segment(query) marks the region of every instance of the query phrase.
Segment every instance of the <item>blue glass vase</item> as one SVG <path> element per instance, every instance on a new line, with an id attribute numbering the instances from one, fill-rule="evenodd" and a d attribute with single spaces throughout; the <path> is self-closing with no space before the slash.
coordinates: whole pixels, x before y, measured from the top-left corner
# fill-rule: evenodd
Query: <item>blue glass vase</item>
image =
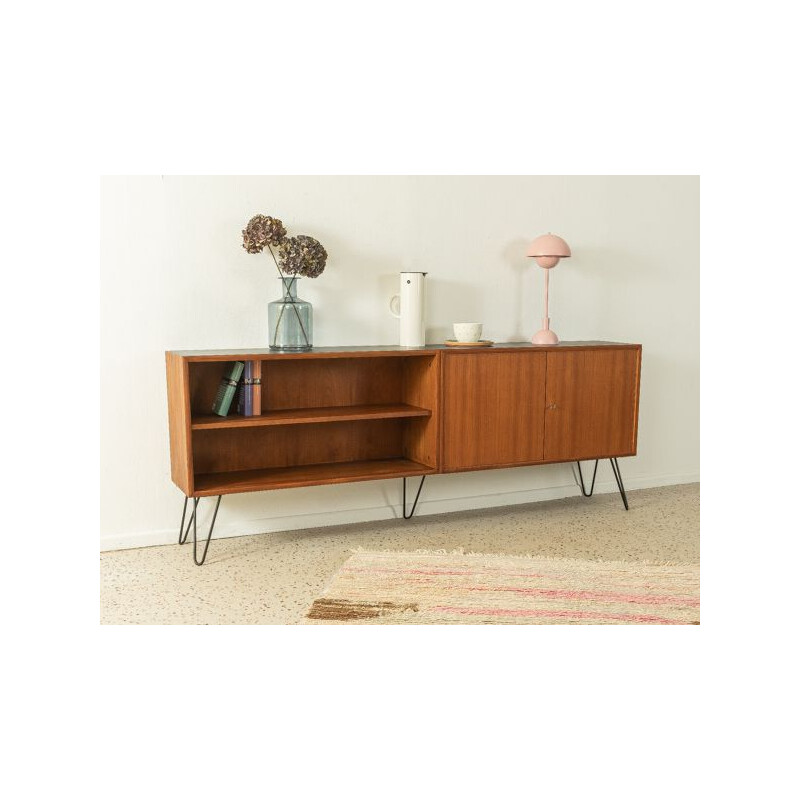
<path id="1" fill-rule="evenodd" d="M 268 303 L 269 347 L 273 350 L 296 352 L 311 350 L 313 345 L 313 308 L 311 304 L 297 297 L 297 284 L 299 279 L 293 276 L 281 277 L 282 298 Z"/>

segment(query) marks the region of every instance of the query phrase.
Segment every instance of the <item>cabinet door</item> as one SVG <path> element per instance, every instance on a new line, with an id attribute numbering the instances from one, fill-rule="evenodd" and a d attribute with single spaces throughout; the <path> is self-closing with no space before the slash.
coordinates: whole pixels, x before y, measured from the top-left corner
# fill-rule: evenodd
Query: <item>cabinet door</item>
<path id="1" fill-rule="evenodd" d="M 518 353 L 446 353 L 444 359 L 443 463 L 445 471 L 532 463 L 542 460 L 543 446 L 546 353 L 528 352 Z"/>
<path id="2" fill-rule="evenodd" d="M 547 353 L 547 382 L 545 420 L 544 457 L 545 461 L 561 461 L 635 455 L 636 441 L 638 406 L 640 350 L 605 348 L 579 351 L 552 351 Z"/>

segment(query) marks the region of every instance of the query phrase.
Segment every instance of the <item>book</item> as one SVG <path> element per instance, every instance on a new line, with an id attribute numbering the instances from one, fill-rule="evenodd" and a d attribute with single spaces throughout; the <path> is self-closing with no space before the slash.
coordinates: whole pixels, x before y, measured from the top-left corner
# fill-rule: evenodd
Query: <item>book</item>
<path id="1" fill-rule="evenodd" d="M 244 415 L 244 384 L 242 379 L 238 384 L 232 405 L 234 405 L 238 414 Z"/>
<path id="2" fill-rule="evenodd" d="M 242 379 L 239 385 L 237 412 L 244 416 L 253 416 L 261 414 L 261 361 L 247 361 L 245 365 Z"/>
<path id="3" fill-rule="evenodd" d="M 250 416 L 247 412 L 248 404 L 248 399 L 250 380 L 249 376 L 250 370 L 249 366 L 252 362 L 244 362 L 244 368 L 241 381 L 238 388 L 236 397 L 237 401 L 237 410 L 240 415 L 245 416 Z"/>
<path id="4" fill-rule="evenodd" d="M 262 363 L 260 360 L 252 362 L 253 366 L 252 379 L 252 416 L 261 415 L 262 391 L 261 393 L 262 375 Z"/>
<path id="5" fill-rule="evenodd" d="M 212 412 L 221 416 L 227 416 L 229 412 L 238 385 L 244 369 L 244 362 L 232 362 L 224 374 L 219 386 L 212 408 Z"/>

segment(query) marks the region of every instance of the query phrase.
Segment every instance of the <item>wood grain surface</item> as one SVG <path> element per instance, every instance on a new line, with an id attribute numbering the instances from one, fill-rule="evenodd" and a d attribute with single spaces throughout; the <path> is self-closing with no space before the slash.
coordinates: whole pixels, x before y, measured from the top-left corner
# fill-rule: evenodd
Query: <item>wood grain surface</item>
<path id="1" fill-rule="evenodd" d="M 546 353 L 531 350 L 513 353 L 484 350 L 471 353 L 452 351 L 444 357 L 443 466 L 445 471 L 514 465 L 540 461 L 543 457 L 543 414 L 545 394 Z"/>
<path id="2" fill-rule="evenodd" d="M 330 484 L 416 476 L 433 473 L 433 469 L 407 459 L 393 459 L 313 465 L 196 475 L 195 497 L 325 484 Z"/>
<path id="3" fill-rule="evenodd" d="M 427 418 L 407 419 L 404 428 L 404 457 L 437 469 L 439 462 L 440 422 L 441 417 L 440 404 L 441 367 L 439 355 L 428 358 L 405 359 L 403 365 L 402 398 L 405 404 L 430 410 L 430 414 Z"/>
<path id="4" fill-rule="evenodd" d="M 638 410 L 640 349 L 626 348 L 601 351 L 547 352 L 547 387 L 545 417 L 544 456 L 549 462 L 635 455 Z"/>
<path id="5" fill-rule="evenodd" d="M 214 414 L 193 416 L 191 428 L 194 430 L 304 424 L 375 419 L 431 417 L 431 410 L 402 403 L 388 404 L 342 406 L 319 408 L 287 409 L 279 411 L 269 411 L 257 416 L 244 416 L 233 413 L 224 418 Z"/>
<path id="6" fill-rule="evenodd" d="M 641 346 L 603 342 L 566 342 L 541 348 L 524 343 L 508 343 L 489 348 L 452 349 L 437 345 L 416 349 L 390 347 L 321 349 L 301 354 L 281 354 L 266 350 L 204 351 L 170 351 L 166 355 L 171 471 L 173 482 L 187 494 L 197 496 L 319 484 L 631 455 L 636 453 Z M 262 361 L 262 416 L 221 418 L 209 412 L 228 361 L 249 359 Z"/>
<path id="7" fill-rule="evenodd" d="M 172 353 L 166 353 L 166 369 L 171 477 L 173 482 L 188 496 L 193 493 L 192 449 L 191 430 L 191 416 L 189 394 L 188 363 L 182 358 Z"/>

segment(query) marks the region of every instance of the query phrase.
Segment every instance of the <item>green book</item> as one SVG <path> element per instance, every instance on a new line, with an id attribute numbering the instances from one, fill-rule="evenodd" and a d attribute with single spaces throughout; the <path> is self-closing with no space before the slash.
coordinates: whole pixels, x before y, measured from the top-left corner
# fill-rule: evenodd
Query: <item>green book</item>
<path id="1" fill-rule="evenodd" d="M 231 364 L 221 380 L 212 408 L 212 412 L 221 416 L 227 416 L 229 412 L 238 384 L 244 369 L 244 362 L 235 361 Z"/>

